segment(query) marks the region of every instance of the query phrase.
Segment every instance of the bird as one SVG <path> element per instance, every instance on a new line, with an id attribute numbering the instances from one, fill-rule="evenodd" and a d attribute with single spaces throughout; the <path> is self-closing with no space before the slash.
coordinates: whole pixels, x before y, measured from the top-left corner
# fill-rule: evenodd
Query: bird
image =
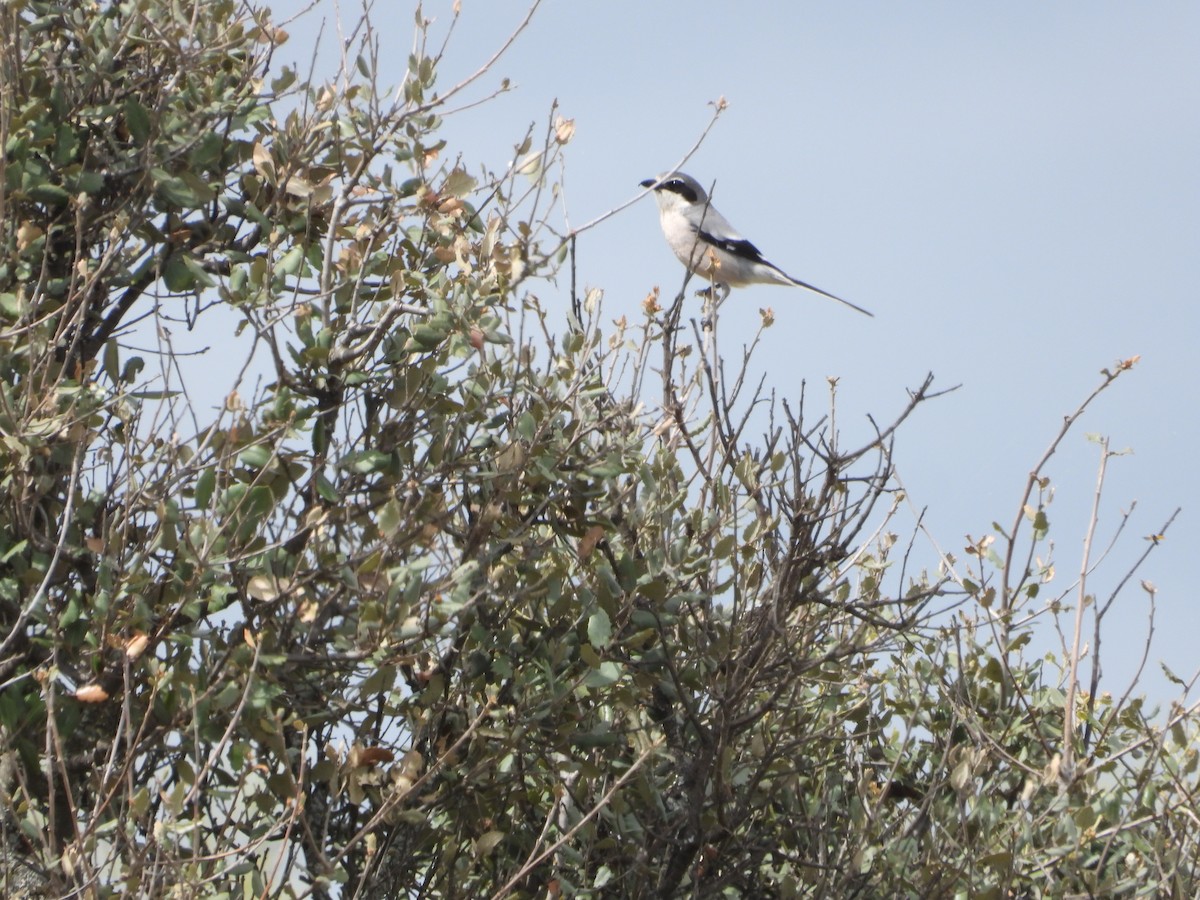
<path id="1" fill-rule="evenodd" d="M 714 282 L 722 291 L 720 299 L 724 299 L 730 289 L 758 283 L 797 286 L 842 303 L 863 314 L 873 316 L 868 310 L 791 276 L 764 258 L 756 246 L 738 233 L 724 216 L 713 207 L 706 191 L 696 179 L 678 170 L 641 181 L 639 186 L 652 189 L 660 211 L 660 224 L 669 247 L 689 271 L 700 277 Z"/>

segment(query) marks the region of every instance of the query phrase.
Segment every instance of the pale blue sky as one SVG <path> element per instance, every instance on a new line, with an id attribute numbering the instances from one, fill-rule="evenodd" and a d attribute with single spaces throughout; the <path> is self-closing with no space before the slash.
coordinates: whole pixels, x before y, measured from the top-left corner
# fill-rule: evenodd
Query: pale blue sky
<path id="1" fill-rule="evenodd" d="M 1098 431 L 1135 454 L 1111 462 L 1098 540 L 1105 544 L 1121 510 L 1138 501 L 1124 544 L 1090 582 L 1104 596 L 1176 505 L 1185 510 L 1141 574 L 1160 588 L 1155 654 L 1185 676 L 1196 668 L 1197 599 L 1185 566 L 1200 537 L 1200 476 L 1197 469 L 1200 312 L 1200 5 L 1189 3 L 765 3 L 545 0 L 528 30 L 473 94 L 480 97 L 508 76 L 517 90 L 447 122 L 448 153 L 500 169 L 530 123 L 543 123 L 554 98 L 578 129 L 567 151 L 567 195 L 572 224 L 580 224 L 635 195 L 638 181 L 675 163 L 710 118 L 708 103 L 724 95 L 730 107 L 686 170 L 715 189 L 715 202 L 739 229 L 785 270 L 875 311 L 873 321 L 803 291 L 763 286 L 735 293 L 723 310 L 720 339 L 728 355 L 750 336 L 759 316 L 730 314 L 772 305 L 778 318 L 756 360 L 780 395 L 795 397 L 802 379 L 821 394 L 826 376 L 840 376 L 839 418 L 848 433 L 866 434 L 866 414 L 888 421 L 929 369 L 943 386 L 964 387 L 919 411 L 897 441 L 899 472 L 943 548 L 962 557 L 963 536 L 1011 524 L 1027 473 L 1069 414 L 1118 358 L 1141 354 L 1143 360 L 1097 403 L 1048 469 L 1059 491 L 1050 513 L 1061 581 L 1076 572 L 1095 480 L 1097 449 L 1083 434 Z M 609 317 L 631 315 L 652 285 L 675 291 L 681 271 L 662 241 L 652 200 L 647 199 L 580 238 L 579 278 L 604 290 Z M 504 0 L 463 0 L 462 18 L 439 79 L 443 88 L 477 68 L 519 21 L 528 5 Z M 1145 637 L 1147 605 L 1135 582 L 1111 616 L 1104 647 L 1107 690 L 1119 691 Z M 396 45 L 384 83 L 400 80 L 413 36 L 409 3 L 378 4 L 375 21 Z M 279 59 L 308 60 L 319 20 L 335 17 L 333 2 L 322 0 L 290 32 Z M 569 301 L 564 283 L 533 288 L 548 303 Z M 426 16 L 449 22 L 449 1 L 425 3 Z M 1170 696 L 1155 667 L 1144 686 L 1160 699 Z M 328 28 L 322 66 L 336 61 Z M 278 21 L 301 4 L 274 3 Z"/>

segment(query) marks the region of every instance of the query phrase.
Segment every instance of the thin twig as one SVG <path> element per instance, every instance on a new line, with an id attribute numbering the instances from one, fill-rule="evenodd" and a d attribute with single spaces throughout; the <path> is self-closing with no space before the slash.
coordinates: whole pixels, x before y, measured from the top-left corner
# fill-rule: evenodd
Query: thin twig
<path id="1" fill-rule="evenodd" d="M 513 876 L 492 895 L 492 900 L 497 900 L 507 895 L 511 889 L 535 868 L 554 853 L 606 807 L 615 793 L 629 781 L 645 762 L 662 744 L 661 738 L 646 748 L 623 775 L 603 794 L 590 811 L 565 834 L 539 854 L 530 857 Z"/>
<path id="2" fill-rule="evenodd" d="M 1101 457 L 1098 469 L 1096 486 L 1081 559 L 1078 594 L 1072 645 L 1069 662 L 1069 673 L 1064 708 L 1062 759 L 1059 771 L 1063 783 L 1068 784 L 1072 781 L 1075 771 L 1075 700 L 1078 687 L 1078 669 L 1081 650 L 1083 615 L 1087 604 L 1086 581 L 1089 568 L 1091 548 L 1099 516 L 1099 510 L 1107 464 L 1109 457 L 1108 438 L 1101 438 Z"/>

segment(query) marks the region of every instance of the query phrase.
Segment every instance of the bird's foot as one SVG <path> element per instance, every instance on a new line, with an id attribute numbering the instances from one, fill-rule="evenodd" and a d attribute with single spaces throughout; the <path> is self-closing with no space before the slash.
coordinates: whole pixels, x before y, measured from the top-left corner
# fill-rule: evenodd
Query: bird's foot
<path id="1" fill-rule="evenodd" d="M 695 295 L 707 301 L 719 304 L 725 300 L 729 294 L 731 289 L 728 285 L 718 283 L 718 284 L 697 291 Z"/>
<path id="2" fill-rule="evenodd" d="M 707 288 L 697 291 L 697 295 L 704 300 L 704 314 L 701 320 L 701 325 L 705 330 L 709 330 L 715 326 L 716 316 L 720 305 L 728 296 L 730 292 L 730 286 L 722 283 L 718 283 Z"/>
<path id="3" fill-rule="evenodd" d="M 707 301 L 716 304 L 721 304 L 729 295 L 732 289 L 729 285 L 722 283 L 717 283 L 706 288 L 697 291 L 695 295 Z"/>

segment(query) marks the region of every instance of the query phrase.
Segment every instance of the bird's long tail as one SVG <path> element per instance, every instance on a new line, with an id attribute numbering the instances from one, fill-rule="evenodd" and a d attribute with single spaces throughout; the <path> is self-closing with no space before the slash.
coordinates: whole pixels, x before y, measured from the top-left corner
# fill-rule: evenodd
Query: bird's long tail
<path id="1" fill-rule="evenodd" d="M 873 317 L 873 313 L 844 299 L 823 290 L 812 285 L 797 279 L 782 272 L 792 285 L 801 287 L 823 296 L 837 301 L 869 317 Z"/>

